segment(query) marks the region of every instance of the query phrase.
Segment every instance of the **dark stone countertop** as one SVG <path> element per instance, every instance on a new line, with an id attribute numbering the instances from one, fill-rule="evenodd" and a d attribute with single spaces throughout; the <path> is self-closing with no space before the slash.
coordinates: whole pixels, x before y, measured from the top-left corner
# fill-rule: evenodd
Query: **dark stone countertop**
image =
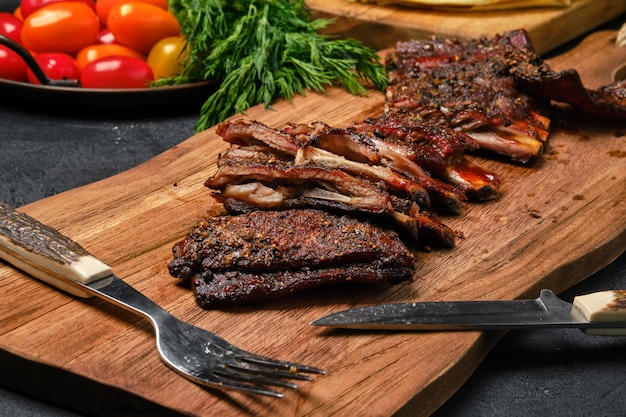
<path id="1" fill-rule="evenodd" d="M 3 96 L 0 105 L 0 200 L 17 207 L 121 172 L 139 164 L 183 141 L 193 134 L 193 126 L 197 118 L 198 104 L 174 105 L 169 109 L 100 110 L 87 108 L 71 109 L 53 105 L 37 106 L 23 104 L 27 97 L 17 100 Z M 535 415 L 558 416 L 626 416 L 626 337 L 588 336 L 577 330 L 524 330 L 506 334 L 461 389 L 437 412 L 435 416 L 524 416 Z M 81 415 L 62 406 L 47 403 L 7 388 L 0 388 L 0 416 L 20 417 L 24 416 L 57 417 Z M 616 261 L 560 296 L 571 302 L 573 295 L 608 289 L 626 288 L 626 254 L 622 254 Z M 0 386 L 7 386 L 7 381 L 0 381 Z"/>

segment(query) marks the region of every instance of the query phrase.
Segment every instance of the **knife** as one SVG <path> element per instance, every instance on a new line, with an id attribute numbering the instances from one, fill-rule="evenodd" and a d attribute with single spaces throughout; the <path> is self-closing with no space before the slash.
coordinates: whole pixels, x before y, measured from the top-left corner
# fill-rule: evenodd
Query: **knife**
<path id="1" fill-rule="evenodd" d="M 578 328 L 587 334 L 604 335 L 626 335 L 626 290 L 603 291 L 574 297 L 573 304 L 559 299 L 550 289 L 542 289 L 539 298 L 520 300 L 467 301 L 412 302 L 375 305 L 345 310 L 328 315 L 311 322 L 310 325 L 355 329 L 394 330 L 502 330 L 540 328 Z"/>

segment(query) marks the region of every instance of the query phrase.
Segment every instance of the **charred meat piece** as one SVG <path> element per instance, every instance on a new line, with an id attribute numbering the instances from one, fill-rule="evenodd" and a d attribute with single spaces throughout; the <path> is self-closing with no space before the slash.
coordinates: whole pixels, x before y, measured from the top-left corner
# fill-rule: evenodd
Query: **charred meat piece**
<path id="1" fill-rule="evenodd" d="M 418 242 L 418 229 L 416 220 L 395 211 L 392 204 L 391 195 L 382 187 L 365 178 L 351 175 L 340 169 L 334 169 L 322 166 L 297 166 L 288 158 L 283 157 L 267 147 L 257 146 L 233 147 L 219 158 L 217 173 L 205 182 L 206 186 L 216 191 L 215 197 L 224 203 L 228 211 L 230 207 L 240 207 L 232 204 L 232 200 L 237 200 L 245 206 L 252 207 L 258 210 L 280 210 L 302 208 L 316 208 L 332 211 L 365 213 L 391 220 L 413 241 Z"/>
<path id="2" fill-rule="evenodd" d="M 223 138 L 223 140 L 232 144 L 241 146 L 250 145 L 265 145 L 289 155 L 295 156 L 300 148 L 307 145 L 306 143 L 299 143 L 294 136 L 268 127 L 260 122 L 240 119 L 234 121 L 227 121 L 220 123 L 216 126 L 216 133 Z"/>
<path id="3" fill-rule="evenodd" d="M 380 165 L 371 165 L 358 159 L 347 158 L 340 154 L 329 152 L 324 149 L 314 146 L 309 137 L 291 134 L 287 131 L 272 129 L 258 122 L 241 120 L 230 122 L 224 122 L 219 125 L 217 131 L 228 142 L 241 145 L 245 144 L 255 146 L 260 143 L 272 149 L 276 149 L 293 157 L 293 167 L 290 171 L 295 172 L 299 170 L 307 171 L 307 167 L 316 168 L 324 168 L 330 170 L 340 170 L 347 174 L 369 179 L 374 182 L 383 184 L 391 192 L 401 194 L 425 207 L 430 204 L 427 191 L 419 184 L 406 177 L 399 175 L 388 168 Z"/>
<path id="4" fill-rule="evenodd" d="M 397 198 L 392 196 L 392 204 L 396 213 L 399 213 L 413 220 L 413 226 L 417 231 L 419 239 L 415 240 L 422 248 L 440 247 L 441 248 L 451 248 L 455 246 L 455 232 L 448 226 L 441 221 L 439 217 L 432 211 L 420 209 L 416 205 L 409 201 Z M 402 223 L 399 219 L 397 223 Z"/>
<path id="5" fill-rule="evenodd" d="M 508 156 L 517 161 L 531 162 L 540 156 L 548 136 L 549 120 L 547 113 L 549 101 L 545 99 L 537 99 L 520 91 L 511 70 L 513 60 L 511 53 L 517 58 L 525 54 L 529 57 L 537 57 L 522 30 L 491 38 L 470 39 L 465 41 L 433 38 L 426 40 L 416 40 L 398 43 L 396 49 L 388 55 L 386 63 L 391 78 L 386 93 L 386 112 L 408 112 L 425 124 L 450 127 L 465 132 L 479 143 L 480 147 Z"/>
<path id="6" fill-rule="evenodd" d="M 414 257 L 401 241 L 396 233 L 347 216 L 337 216 L 321 210 L 287 210 L 283 211 L 256 211 L 236 216 L 227 215 L 208 218 L 195 225 L 184 239 L 174 245 L 173 250 L 174 259 L 169 263 L 169 271 L 173 277 L 190 280 L 198 303 L 205 309 L 227 303 L 235 303 L 281 296 L 323 284 L 346 282 L 398 282 L 411 279 L 414 273 Z"/>
<path id="7" fill-rule="evenodd" d="M 626 118 L 626 81 L 622 80 L 594 90 L 585 87 L 576 69 L 567 69 L 557 72 L 553 71 L 547 63 L 534 53 L 528 34 L 523 29 L 507 33 L 511 44 L 515 46 L 508 52 L 508 60 L 509 70 L 520 89 L 533 96 L 546 100 L 551 100 L 568 104 L 582 112 L 594 117 L 605 119 L 609 118 L 622 119 Z"/>
<path id="8" fill-rule="evenodd" d="M 417 163 L 406 156 L 406 150 L 387 142 L 382 141 L 367 132 L 359 132 L 354 129 L 343 129 L 329 126 L 322 122 L 317 122 L 309 125 L 290 125 L 283 130 L 294 134 L 301 141 L 306 140 L 323 149 L 351 160 L 360 161 L 371 164 L 377 164 L 401 175 L 422 187 L 427 191 L 428 201 L 413 199 L 424 208 L 430 207 L 432 202 L 449 212 L 456 213 L 460 212 L 460 201 L 464 198 L 464 194 L 451 185 L 443 183 L 435 179 Z"/>
<path id="9" fill-rule="evenodd" d="M 592 90 L 592 95 L 597 102 L 612 103 L 610 104 L 614 111 L 609 111 L 609 115 L 612 117 L 626 118 L 626 79 L 623 79 L 608 85 L 601 87 L 596 90 Z M 603 118 L 607 116 L 607 111 L 602 113 Z"/>
<path id="10" fill-rule="evenodd" d="M 235 197 L 228 194 L 228 187 L 241 184 L 253 182 L 264 184 L 273 188 L 280 187 L 298 187 L 301 193 L 308 189 L 319 188 L 327 190 L 329 196 L 333 194 L 340 195 L 341 202 L 348 203 L 355 210 L 376 213 L 383 213 L 388 211 L 390 198 L 388 192 L 383 188 L 364 178 L 353 176 L 339 169 L 309 165 L 299 166 L 287 159 L 282 159 L 266 148 L 260 147 L 240 147 L 232 148 L 221 156 L 218 162 L 218 171 L 205 182 L 205 186 L 215 190 L 224 190 L 224 197 Z M 261 208 L 272 208 L 264 204 Z"/>
<path id="11" fill-rule="evenodd" d="M 368 146 L 368 139 L 343 129 L 312 127 L 292 125 L 287 130 L 275 131 L 279 140 L 270 138 L 272 129 L 259 123 L 242 121 L 221 123 L 220 130 L 233 143 L 239 144 L 220 156 L 216 173 L 205 182 L 206 186 L 216 191 L 215 196 L 231 212 L 236 212 L 232 208 L 253 207 L 258 210 L 281 210 L 301 208 L 323 209 L 334 212 L 346 212 L 370 214 L 401 232 L 404 237 L 415 243 L 450 247 L 455 245 L 453 235 L 447 226 L 426 216 L 422 209 L 430 205 L 429 193 L 409 176 L 403 175 L 384 165 L 362 163 L 372 148 Z M 280 141 L 300 144 L 288 153 L 284 152 L 287 146 L 270 147 L 267 142 L 275 144 Z M 405 200 L 410 204 L 401 207 L 418 207 L 409 211 L 397 210 L 392 202 Z M 450 185 L 444 184 L 431 178 L 429 183 L 437 184 L 438 189 L 453 189 Z M 419 237 L 422 227 L 433 242 L 422 242 Z M 336 151 L 342 151 L 347 157 L 313 146 L 313 144 L 325 146 Z M 422 172 L 419 166 L 407 159 L 405 163 L 413 166 L 412 170 Z M 459 198 L 451 191 L 446 197 L 453 195 L 455 206 Z M 369 154 L 370 161 L 378 157 L 375 152 Z M 389 157 L 383 152 L 383 159 Z M 334 132 L 327 135 L 323 132 Z"/>
<path id="12" fill-rule="evenodd" d="M 348 200 L 344 200 L 341 195 L 332 194 L 323 189 L 295 187 L 281 187 L 271 188 L 259 183 L 247 183 L 245 184 L 228 186 L 227 190 L 221 198 L 227 212 L 234 215 L 247 213 L 264 209 L 259 203 L 255 195 L 260 194 L 275 201 L 280 200 L 280 204 L 276 204 L 271 207 L 275 210 L 314 209 L 325 210 L 332 213 L 350 213 L 362 219 L 397 231 L 403 239 L 419 247 L 431 247 L 452 248 L 456 244 L 454 231 L 444 223 L 432 212 L 425 210 L 420 210 L 414 202 L 391 196 L 392 208 L 386 213 L 373 216 L 366 212 L 355 210 Z"/>
<path id="13" fill-rule="evenodd" d="M 554 73 L 548 69 L 535 74 L 527 72 L 516 75 L 519 86 L 530 94 L 568 104 L 580 111 L 593 117 L 605 119 L 626 119 L 626 81 L 621 81 L 593 90 L 585 87 L 577 71 L 573 69 L 568 69 Z"/>
<path id="14" fill-rule="evenodd" d="M 495 198 L 498 194 L 500 179 L 498 175 L 468 160 L 464 153 L 478 148 L 478 143 L 473 139 L 464 133 L 443 127 L 426 125 L 419 122 L 409 114 L 401 112 L 391 112 L 376 118 L 369 118 L 359 123 L 354 124 L 351 128 L 360 133 L 371 135 L 374 142 L 389 165 L 402 172 L 405 163 L 393 163 L 399 161 L 397 157 L 391 156 L 389 152 L 399 154 L 425 169 L 430 174 L 456 187 L 455 191 L 476 200 L 487 200 Z"/>

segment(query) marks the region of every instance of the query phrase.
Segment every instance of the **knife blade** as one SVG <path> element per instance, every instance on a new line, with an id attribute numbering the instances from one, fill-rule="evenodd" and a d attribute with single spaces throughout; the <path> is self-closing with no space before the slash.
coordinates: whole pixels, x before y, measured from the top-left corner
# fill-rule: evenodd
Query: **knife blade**
<path id="1" fill-rule="evenodd" d="M 550 289 L 542 289 L 538 298 L 519 300 L 415 302 L 373 305 L 355 308 L 333 313 L 313 321 L 310 325 L 354 329 L 393 330 L 503 330 L 538 328 L 578 328 L 588 334 L 605 335 L 626 335 L 626 290 L 603 291 L 575 297 L 572 304 L 558 298 Z"/>

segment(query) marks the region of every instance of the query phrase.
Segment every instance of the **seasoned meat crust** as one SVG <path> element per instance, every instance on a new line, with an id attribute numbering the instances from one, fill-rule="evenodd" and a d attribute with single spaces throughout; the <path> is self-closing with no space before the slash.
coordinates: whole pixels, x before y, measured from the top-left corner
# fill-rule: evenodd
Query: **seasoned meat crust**
<path id="1" fill-rule="evenodd" d="M 422 123 L 456 129 L 465 133 L 476 141 L 480 148 L 501 154 L 523 163 L 533 162 L 541 156 L 549 134 L 549 98 L 535 97 L 519 88 L 518 77 L 528 72 L 541 75 L 550 70 L 535 52 L 525 30 L 517 30 L 489 38 L 485 37 L 464 40 L 433 38 L 399 42 L 393 52 L 385 58 L 389 74 L 389 84 L 386 91 L 385 112 L 399 113 L 403 117 L 417 120 Z"/>
<path id="2" fill-rule="evenodd" d="M 262 298 L 270 298 L 319 285 L 346 281 L 363 282 L 396 282 L 411 279 L 414 273 L 413 256 L 395 232 L 346 216 L 338 216 L 324 211 L 304 209 L 266 212 L 256 211 L 241 215 L 212 217 L 202 221 L 193 227 L 187 236 L 173 247 L 174 258 L 169 265 L 170 274 L 175 277 L 190 280 L 198 303 L 204 308 L 227 302 L 239 302 Z"/>
<path id="3" fill-rule="evenodd" d="M 387 269 L 377 269 L 369 265 L 351 265 L 344 267 L 315 269 L 311 270 L 304 269 L 295 271 L 281 271 L 273 273 L 256 274 L 233 271 L 197 275 L 192 278 L 192 287 L 197 301 L 200 306 L 206 309 L 225 303 L 237 303 L 260 299 L 274 298 L 290 294 L 294 292 L 322 285 L 345 282 L 358 282 L 362 283 L 389 282 L 406 280 L 410 270 L 405 268 Z"/>

